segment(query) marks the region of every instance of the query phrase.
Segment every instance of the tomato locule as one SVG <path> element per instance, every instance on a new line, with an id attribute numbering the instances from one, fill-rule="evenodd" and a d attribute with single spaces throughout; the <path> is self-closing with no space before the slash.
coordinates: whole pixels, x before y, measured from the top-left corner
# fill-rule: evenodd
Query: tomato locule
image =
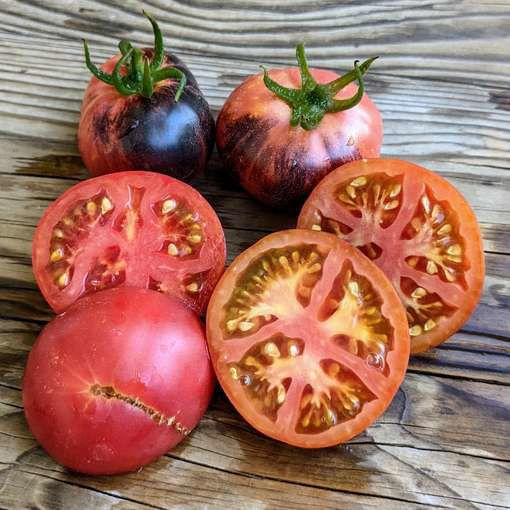
<path id="1" fill-rule="evenodd" d="M 59 314 L 81 296 L 111 287 L 130 286 L 153 289 L 176 297 L 198 312 L 204 312 L 210 295 L 224 268 L 226 253 L 225 239 L 221 224 L 213 209 L 197 191 L 185 183 L 161 174 L 134 171 L 106 175 L 84 181 L 70 188 L 49 206 L 39 223 L 33 239 L 33 271 L 42 293 L 52 308 Z"/>
<path id="2" fill-rule="evenodd" d="M 213 294 L 207 311 L 207 338 L 212 361 L 218 378 L 229 399 L 248 422 L 264 434 L 293 445 L 308 448 L 332 446 L 348 440 L 365 429 L 385 411 L 402 381 L 407 367 L 410 346 L 406 316 L 397 294 L 383 273 L 356 249 L 330 234 L 303 230 L 290 230 L 270 234 L 238 256 L 222 277 Z"/>

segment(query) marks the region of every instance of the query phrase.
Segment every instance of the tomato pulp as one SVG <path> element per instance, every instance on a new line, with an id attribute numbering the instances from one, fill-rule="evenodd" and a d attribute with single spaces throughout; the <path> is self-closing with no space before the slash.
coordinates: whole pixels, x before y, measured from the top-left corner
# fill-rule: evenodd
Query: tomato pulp
<path id="1" fill-rule="evenodd" d="M 212 361 L 218 378 L 229 399 L 248 422 L 264 434 L 293 445 L 310 448 L 330 446 L 346 441 L 365 429 L 386 409 L 402 381 L 407 367 L 410 346 L 405 312 L 394 289 L 382 272 L 356 249 L 330 234 L 301 230 L 290 230 L 269 235 L 238 256 L 222 277 L 213 294 L 207 313 L 207 338 Z"/>
<path id="2" fill-rule="evenodd" d="M 463 196 L 442 177 L 419 166 L 400 160 L 373 159 L 356 162 L 343 166 L 330 174 L 316 187 L 303 207 L 298 220 L 298 227 L 330 232 L 358 247 L 384 271 L 395 287 L 407 311 L 412 352 L 421 352 L 444 341 L 463 325 L 478 302 L 483 285 L 484 271 L 483 246 L 476 217 Z"/>
<path id="3" fill-rule="evenodd" d="M 168 176 L 147 172 L 125 172 L 98 177 L 81 182 L 65 192 L 47 209 L 38 226 L 33 241 L 33 271 L 42 293 L 55 312 L 62 312 L 82 295 L 103 289 L 118 286 L 130 286 L 154 289 L 177 297 L 198 312 L 204 311 L 211 293 L 224 268 L 226 253 L 224 234 L 219 220 L 214 211 L 202 196 L 190 186 Z"/>
<path id="4" fill-rule="evenodd" d="M 112 474 L 133 471 L 159 457 L 182 440 L 200 420 L 209 402 L 214 386 L 214 378 L 201 323 L 194 313 L 175 299 L 147 289 L 117 288 L 84 297 L 47 325 L 40 334 L 28 358 L 23 384 L 23 400 L 27 421 L 34 436 L 57 461 L 74 470 L 91 474 Z"/>

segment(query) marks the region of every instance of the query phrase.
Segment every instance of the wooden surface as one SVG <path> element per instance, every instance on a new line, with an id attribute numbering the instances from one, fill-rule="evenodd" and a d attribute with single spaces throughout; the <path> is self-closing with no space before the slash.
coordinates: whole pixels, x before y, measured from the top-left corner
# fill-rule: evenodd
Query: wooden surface
<path id="1" fill-rule="evenodd" d="M 381 510 L 432 508 L 493 509 L 510 508 L 510 39 L 510 2 L 506 0 L 359 1 L 253 0 L 151 0 L 142 4 L 157 16 L 164 30 L 167 44 L 189 64 L 216 114 L 230 91 L 261 64 L 293 63 L 293 46 L 304 37 L 312 65 L 346 70 L 355 58 L 382 55 L 367 77 L 367 90 L 383 113 L 385 127 L 384 155 L 406 158 L 442 173 L 467 196 L 480 220 L 485 241 L 487 276 L 481 304 L 464 328 L 442 347 L 412 359 L 408 375 L 389 410 L 379 421 L 349 444 L 321 451 L 302 451 L 260 436 L 238 416 L 219 389 L 199 427 L 176 449 L 139 473 L 111 478 L 72 475 L 49 458 L 29 433 L 23 415 L 20 390 L 26 356 L 43 324 L 53 316 L 35 286 L 30 264 L 31 240 L 38 218 L 53 199 L 86 175 L 77 151 L 75 140 L 81 96 L 89 77 L 83 63 L 80 37 L 88 37 L 96 63 L 110 55 L 121 37 L 143 44 L 151 41 L 148 23 L 140 14 L 142 3 L 132 0 L 0 0 L 0 327 L 0 508 L 74 509 L 211 508 L 256 509 L 377 508 Z M 276 213 L 262 207 L 225 179 L 215 154 L 207 172 L 193 182 L 218 211 L 228 239 L 229 260 L 266 233 L 295 224 L 295 215 Z"/>

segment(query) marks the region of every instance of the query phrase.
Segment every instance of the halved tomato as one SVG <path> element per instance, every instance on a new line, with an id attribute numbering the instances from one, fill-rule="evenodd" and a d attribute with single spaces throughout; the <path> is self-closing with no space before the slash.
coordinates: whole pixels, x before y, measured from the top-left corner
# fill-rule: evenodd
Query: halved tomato
<path id="1" fill-rule="evenodd" d="M 83 295 L 110 287 L 127 286 L 153 289 L 179 298 L 197 312 L 204 311 L 212 291 L 224 268 L 226 256 L 225 238 L 219 219 L 212 208 L 198 191 L 176 179 L 156 173 L 131 171 L 107 175 L 83 181 L 63 193 L 45 212 L 36 230 L 33 242 L 33 271 L 42 293 L 52 308 L 59 314 Z"/>
<path id="2" fill-rule="evenodd" d="M 356 249 L 330 234 L 301 230 L 288 230 L 269 235 L 238 256 L 222 277 L 212 296 L 207 313 L 207 337 L 211 356 L 219 381 L 230 400 L 247 421 L 264 434 L 293 445 L 310 448 L 331 446 L 348 440 L 368 427 L 387 408 L 403 379 L 407 367 L 410 345 L 405 312 L 394 289 L 382 272 Z"/>
<path id="3" fill-rule="evenodd" d="M 298 220 L 298 227 L 330 232 L 356 246 L 382 269 L 394 285 L 406 309 L 413 353 L 421 352 L 444 341 L 463 325 L 478 302 L 483 285 L 484 271 L 483 247 L 478 224 L 475 215 L 462 195 L 442 177 L 419 166 L 400 160 L 370 159 L 347 164 L 331 173 L 316 187 L 303 207 Z"/>

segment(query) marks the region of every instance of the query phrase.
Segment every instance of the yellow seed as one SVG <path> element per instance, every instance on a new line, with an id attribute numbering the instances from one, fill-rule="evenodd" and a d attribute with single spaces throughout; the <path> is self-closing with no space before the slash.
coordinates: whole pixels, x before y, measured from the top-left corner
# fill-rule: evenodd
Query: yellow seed
<path id="1" fill-rule="evenodd" d="M 417 336 L 421 334 L 422 334 L 422 327 L 419 325 L 413 325 L 409 330 L 409 331 L 410 336 Z"/>
<path id="2" fill-rule="evenodd" d="M 201 242 L 202 240 L 202 236 L 197 234 L 192 234 L 187 236 L 187 240 L 193 244 L 197 244 Z"/>
<path id="3" fill-rule="evenodd" d="M 298 251 L 293 251 L 291 255 L 293 261 L 297 263 L 300 259 L 300 256 Z"/>
<path id="4" fill-rule="evenodd" d="M 340 365 L 337 363 L 333 363 L 329 366 L 328 371 L 328 375 L 332 377 L 336 377 L 340 371 Z"/>
<path id="5" fill-rule="evenodd" d="M 462 249 L 460 245 L 459 244 L 455 244 L 448 247 L 447 252 L 450 255 L 461 255 L 462 251 Z"/>
<path id="6" fill-rule="evenodd" d="M 422 225 L 420 219 L 416 217 L 411 220 L 411 224 L 415 231 L 416 229 L 417 233 L 421 228 Z"/>
<path id="7" fill-rule="evenodd" d="M 264 345 L 263 352 L 263 353 L 271 357 L 277 358 L 280 357 L 280 352 L 276 344 L 272 342 L 268 342 Z"/>
<path id="8" fill-rule="evenodd" d="M 370 306 L 372 307 L 368 307 L 365 312 L 367 316 L 368 315 L 372 315 L 376 313 L 377 312 L 377 308 L 374 306 Z"/>
<path id="9" fill-rule="evenodd" d="M 201 232 L 201 225 L 197 223 L 195 223 L 191 226 L 191 230 L 195 230 Z M 195 233 L 197 233 L 196 231 Z"/>
<path id="10" fill-rule="evenodd" d="M 86 209 L 89 216 L 95 216 L 96 212 L 97 212 L 97 208 L 96 204 L 92 201 L 88 201 L 86 205 Z"/>
<path id="11" fill-rule="evenodd" d="M 59 247 L 52 252 L 50 256 L 50 261 L 52 262 L 56 262 L 60 260 L 64 257 L 64 249 L 60 247 Z"/>
<path id="12" fill-rule="evenodd" d="M 402 184 L 397 184 L 393 185 L 390 191 L 389 196 L 391 198 L 393 198 L 400 194 L 402 186 L 400 185 Z"/>
<path id="13" fill-rule="evenodd" d="M 374 200 L 375 204 L 379 199 L 379 197 L 381 190 L 381 185 L 379 184 L 374 184 L 373 189 Z"/>
<path id="14" fill-rule="evenodd" d="M 398 207 L 399 206 L 399 202 L 398 200 L 394 200 L 390 202 L 385 204 L 384 207 L 385 210 L 392 210 Z"/>
<path id="15" fill-rule="evenodd" d="M 430 319 L 428 320 L 427 320 L 424 326 L 424 330 L 426 331 L 430 331 L 432 329 L 436 326 L 436 322 L 434 320 Z"/>
<path id="16" fill-rule="evenodd" d="M 272 315 L 270 314 L 265 314 L 264 316 L 264 320 L 269 321 L 272 319 Z"/>
<path id="17" fill-rule="evenodd" d="M 252 356 L 248 356 L 245 361 L 245 364 L 248 366 L 256 366 L 254 367 L 260 366 L 260 363 Z"/>
<path id="18" fill-rule="evenodd" d="M 440 214 L 442 213 L 442 209 L 441 208 L 438 204 L 435 204 L 432 210 L 431 217 L 434 219 Z"/>
<path id="19" fill-rule="evenodd" d="M 184 245 L 182 248 L 183 253 L 186 255 L 188 255 L 192 253 L 192 248 L 188 245 Z"/>
<path id="20" fill-rule="evenodd" d="M 67 217 L 66 217 L 62 220 L 63 222 L 66 226 L 72 226 L 74 223 L 71 218 Z"/>
<path id="21" fill-rule="evenodd" d="M 309 413 L 302 419 L 301 424 L 302 426 L 306 428 L 309 426 L 310 421 L 311 413 Z"/>
<path id="22" fill-rule="evenodd" d="M 333 411 L 328 408 L 325 408 L 324 415 L 324 419 L 327 425 L 331 427 L 332 426 L 336 423 L 336 417 Z"/>
<path id="23" fill-rule="evenodd" d="M 427 293 L 427 292 L 424 288 L 418 287 L 412 292 L 411 297 L 417 299 L 422 297 L 426 295 Z"/>
<path id="24" fill-rule="evenodd" d="M 447 255 L 446 258 L 448 260 L 455 263 L 461 263 L 462 261 L 462 257 L 458 256 Z"/>
<path id="25" fill-rule="evenodd" d="M 312 393 L 307 393 L 302 399 L 300 405 L 300 409 L 304 409 L 311 401 L 313 396 Z"/>
<path id="26" fill-rule="evenodd" d="M 421 201 L 423 208 L 427 214 L 430 213 L 430 201 L 427 195 L 424 195 L 421 199 Z"/>
<path id="27" fill-rule="evenodd" d="M 69 284 L 69 275 L 67 271 L 63 273 L 62 273 L 59 278 L 58 277 L 57 283 L 60 288 L 63 288 Z"/>
<path id="28" fill-rule="evenodd" d="M 179 223 L 183 225 L 191 221 L 193 221 L 193 215 L 190 213 L 188 213 L 181 219 Z"/>
<path id="29" fill-rule="evenodd" d="M 166 214 L 169 212 L 173 211 L 177 206 L 177 202 L 173 199 L 168 199 L 163 202 L 161 210 L 162 214 Z"/>
<path id="30" fill-rule="evenodd" d="M 351 181 L 350 185 L 356 187 L 360 187 L 366 185 L 367 181 L 367 179 L 365 176 L 361 176 Z"/>
<path id="31" fill-rule="evenodd" d="M 308 273 L 314 273 L 319 271 L 322 269 L 322 265 L 319 263 L 315 263 L 308 268 Z"/>
<path id="32" fill-rule="evenodd" d="M 252 322 L 246 321 L 242 321 L 244 322 L 240 322 L 239 326 L 239 330 L 243 332 L 249 331 L 249 330 L 253 328 L 254 324 Z"/>
<path id="33" fill-rule="evenodd" d="M 282 385 L 278 387 L 277 394 L 277 402 L 278 404 L 282 404 L 285 400 L 286 396 L 286 391 L 284 386 Z"/>
<path id="34" fill-rule="evenodd" d="M 437 234 L 440 235 L 447 234 L 451 232 L 452 231 L 452 227 L 450 224 L 446 224 L 437 230 Z"/>
<path id="35" fill-rule="evenodd" d="M 319 257 L 319 255 L 315 252 L 311 252 L 308 257 L 308 261 L 311 262 L 312 262 L 318 259 Z"/>
<path id="36" fill-rule="evenodd" d="M 355 205 L 355 204 L 347 194 L 343 193 L 341 193 L 338 197 L 340 201 L 351 205 Z"/>
<path id="37" fill-rule="evenodd" d="M 355 296 L 359 296 L 359 291 L 360 291 L 358 283 L 354 281 L 352 281 L 348 283 L 348 287 L 351 293 Z"/>
<path id="38" fill-rule="evenodd" d="M 186 286 L 186 290 L 193 293 L 198 292 L 199 288 L 198 284 L 196 282 L 192 282 L 192 283 Z"/>
<path id="39" fill-rule="evenodd" d="M 435 274 L 438 272 L 438 268 L 436 263 L 434 261 L 430 260 L 427 261 L 426 269 L 427 273 L 433 275 L 431 274 Z"/>
<path id="40" fill-rule="evenodd" d="M 408 259 L 407 262 L 409 266 L 414 267 L 416 266 L 419 260 L 418 257 L 412 257 Z"/>
<path id="41" fill-rule="evenodd" d="M 238 370 L 234 367 L 230 367 L 229 370 L 231 376 L 233 380 L 238 380 L 239 378 Z"/>
<path id="42" fill-rule="evenodd" d="M 57 238 L 61 238 L 65 237 L 64 234 L 64 233 L 61 229 L 55 228 L 53 231 L 53 236 Z"/>
<path id="43" fill-rule="evenodd" d="M 289 267 L 289 263 L 288 259 L 284 256 L 283 255 L 278 258 L 279 263 L 284 267 L 287 268 Z"/>
<path id="44" fill-rule="evenodd" d="M 103 215 L 110 211 L 113 207 L 113 205 L 109 199 L 107 198 L 109 197 L 103 197 L 102 201 L 101 202 L 101 214 L 103 214 Z"/>
<path id="45" fill-rule="evenodd" d="M 316 231 L 320 231 L 322 230 L 321 226 L 317 224 L 313 224 L 311 227 L 311 229 Z"/>
<path id="46" fill-rule="evenodd" d="M 353 199 L 357 198 L 356 197 L 356 193 L 355 188 L 349 185 L 346 187 L 346 191 L 349 197 Z"/>
<path id="47" fill-rule="evenodd" d="M 288 349 L 289 353 L 292 357 L 295 357 L 299 355 L 299 346 L 293 341 L 289 341 L 288 345 Z"/>
<path id="48" fill-rule="evenodd" d="M 172 256 L 174 256 L 178 255 L 178 249 L 176 245 L 172 243 L 171 242 L 168 246 L 168 254 Z"/>
<path id="49" fill-rule="evenodd" d="M 238 321 L 234 319 L 235 320 L 231 320 L 227 321 L 226 326 L 228 331 L 231 332 L 235 331 L 237 329 L 237 325 Z"/>
<path id="50" fill-rule="evenodd" d="M 263 259 L 262 261 L 262 265 L 263 269 L 267 272 L 269 272 L 271 271 L 271 267 L 269 263 L 266 259 Z"/>
<path id="51" fill-rule="evenodd" d="M 456 279 L 456 275 L 454 271 L 449 268 L 443 268 L 446 279 L 450 282 L 454 282 Z"/>

